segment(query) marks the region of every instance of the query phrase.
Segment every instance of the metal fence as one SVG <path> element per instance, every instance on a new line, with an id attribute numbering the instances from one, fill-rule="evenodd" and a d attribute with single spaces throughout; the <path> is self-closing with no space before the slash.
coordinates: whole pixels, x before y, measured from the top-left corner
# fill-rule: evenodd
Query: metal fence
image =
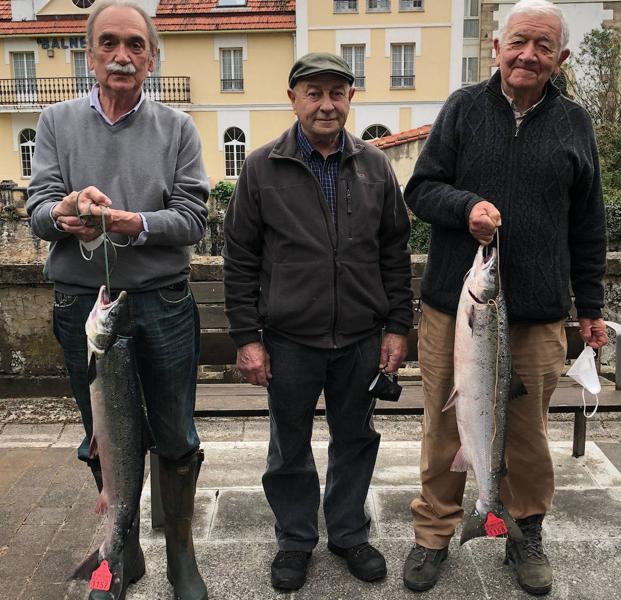
<path id="1" fill-rule="evenodd" d="M 58 77 L 54 78 L 6 79 L 0 79 L 0 105 L 46 105 L 87 96 L 95 80 L 91 77 Z M 190 78 L 182 76 L 173 76 L 171 77 L 147 77 L 143 85 L 146 94 L 150 99 L 166 103 L 190 103 Z"/>

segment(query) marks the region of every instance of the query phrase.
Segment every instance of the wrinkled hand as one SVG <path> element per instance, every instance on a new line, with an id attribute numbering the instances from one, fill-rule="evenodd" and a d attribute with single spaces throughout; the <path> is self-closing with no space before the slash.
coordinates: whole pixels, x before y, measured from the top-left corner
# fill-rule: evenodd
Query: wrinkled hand
<path id="1" fill-rule="evenodd" d="M 55 205 L 52 211 L 52 216 L 58 225 L 65 231 L 74 235 L 83 241 L 90 241 L 101 235 L 101 221 L 102 213 L 104 214 L 106 231 L 125 234 L 131 237 L 136 237 L 143 229 L 142 219 L 138 213 L 110 208 L 112 201 L 102 192 L 94 186 L 90 186 L 79 192 L 73 192 L 67 196 L 60 202 Z M 82 219 L 78 216 L 82 214 Z"/>
<path id="2" fill-rule="evenodd" d="M 397 371 L 399 367 L 405 359 L 407 355 L 407 336 L 392 333 L 388 333 L 383 336 L 380 353 L 380 360 L 379 369 L 387 373 L 392 373 Z"/>
<path id="3" fill-rule="evenodd" d="M 97 188 L 92 185 L 79 192 L 75 191 L 64 197 L 62 201 L 56 204 L 51 212 L 58 226 L 65 231 L 74 235 L 83 241 L 93 240 L 101 234 L 101 226 L 88 226 L 77 216 L 91 214 L 93 225 L 101 225 L 101 209 L 112 205 L 111 200 Z M 106 229 L 111 224 L 110 211 L 106 211 Z"/>
<path id="4" fill-rule="evenodd" d="M 494 205 L 487 201 L 480 201 L 473 206 L 469 215 L 468 224 L 469 230 L 471 234 L 480 244 L 485 245 L 490 244 L 497 229 L 501 224 L 501 217 L 500 213 Z"/>
<path id="5" fill-rule="evenodd" d="M 608 336 L 606 326 L 603 319 L 579 318 L 580 334 L 585 343 L 589 346 L 595 349 L 600 348 L 608 343 Z"/>
<path id="6" fill-rule="evenodd" d="M 236 365 L 246 380 L 252 384 L 267 387 L 268 381 L 272 377 L 270 365 L 270 357 L 262 343 L 258 342 L 253 342 L 238 348 Z"/>

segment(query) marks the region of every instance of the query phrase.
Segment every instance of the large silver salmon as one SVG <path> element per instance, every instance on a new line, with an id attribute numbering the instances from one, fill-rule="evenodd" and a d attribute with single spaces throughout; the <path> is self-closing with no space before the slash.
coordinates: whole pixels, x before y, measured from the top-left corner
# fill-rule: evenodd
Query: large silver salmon
<path id="1" fill-rule="evenodd" d="M 444 410 L 455 404 L 461 446 L 451 466 L 451 471 L 466 471 L 470 465 L 475 473 L 479 496 L 472 512 L 464 521 L 460 543 L 482 536 L 494 537 L 510 535 L 513 539 L 522 539 L 521 531 L 500 501 L 500 483 L 505 470 L 505 438 L 507 422 L 507 404 L 510 397 L 526 393 L 517 379 L 512 390 L 512 374 L 507 312 L 504 296 L 500 288 L 496 248 L 480 246 L 463 286 L 457 311 L 454 352 L 454 389 Z"/>
<path id="2" fill-rule="evenodd" d="M 146 441 L 145 431 L 145 415 L 132 338 L 127 336 L 129 329 L 129 320 L 126 291 L 122 291 L 117 299 L 111 302 L 103 285 L 85 326 L 88 343 L 89 376 L 93 426 L 93 436 L 90 449 L 92 458 L 99 454 L 102 470 L 103 488 L 96 505 L 96 511 L 101 514 L 108 513 L 105 538 L 99 549 L 84 561 L 74 573 L 74 578 L 90 579 L 91 588 L 106 591 L 114 598 L 119 598 L 123 585 L 123 550 L 127 535 L 137 514 L 143 482 Z"/>

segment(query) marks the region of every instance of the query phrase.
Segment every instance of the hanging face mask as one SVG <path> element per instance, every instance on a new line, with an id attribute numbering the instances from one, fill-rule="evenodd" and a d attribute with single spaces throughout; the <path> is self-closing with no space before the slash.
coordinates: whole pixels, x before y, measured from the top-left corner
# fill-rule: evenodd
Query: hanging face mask
<path id="1" fill-rule="evenodd" d="M 567 372 L 567 375 L 571 377 L 584 388 L 582 394 L 584 405 L 584 414 L 589 417 L 594 415 L 597 409 L 598 403 L 597 395 L 601 390 L 601 386 L 595 362 L 595 351 L 590 347 L 585 345 L 584 349 Z M 586 415 L 586 401 L 584 397 L 584 389 L 596 396 L 596 406 L 591 415 Z"/>

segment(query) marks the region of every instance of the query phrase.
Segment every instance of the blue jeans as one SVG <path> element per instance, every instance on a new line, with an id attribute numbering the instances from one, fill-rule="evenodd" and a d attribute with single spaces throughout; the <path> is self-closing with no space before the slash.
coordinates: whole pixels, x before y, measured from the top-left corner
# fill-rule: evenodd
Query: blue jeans
<path id="1" fill-rule="evenodd" d="M 198 449 L 199 441 L 193 419 L 196 391 L 196 381 L 200 340 L 200 329 L 197 307 L 186 282 L 157 290 L 128 294 L 129 311 L 139 374 L 143 390 L 149 423 L 154 436 L 154 452 L 171 460 L 176 460 Z M 78 450 L 78 458 L 89 463 L 89 447 L 92 434 L 92 417 L 87 369 L 87 341 L 84 327 L 87 318 L 96 300 L 96 295 L 70 295 L 55 291 L 54 312 L 54 332 L 63 350 L 65 363 L 69 375 L 73 393 L 79 408 L 86 435 Z"/>
<path id="2" fill-rule="evenodd" d="M 270 440 L 266 470 L 262 481 L 266 496 L 276 518 L 276 535 L 280 550 L 311 551 L 318 542 L 318 511 L 320 499 L 320 486 L 311 446 L 314 412 L 320 393 L 324 392 L 330 436 L 324 504 L 324 511 L 329 540 L 338 547 L 347 548 L 367 541 L 370 521 L 363 508 L 374 468 L 381 435 L 374 430 L 372 418 L 375 402 L 368 392 L 369 384 L 378 371 L 381 335 L 377 333 L 347 347 L 335 349 L 319 349 L 298 344 L 268 330 L 264 334 L 264 344 L 270 356 L 272 376 L 268 389 L 270 416 Z"/>

